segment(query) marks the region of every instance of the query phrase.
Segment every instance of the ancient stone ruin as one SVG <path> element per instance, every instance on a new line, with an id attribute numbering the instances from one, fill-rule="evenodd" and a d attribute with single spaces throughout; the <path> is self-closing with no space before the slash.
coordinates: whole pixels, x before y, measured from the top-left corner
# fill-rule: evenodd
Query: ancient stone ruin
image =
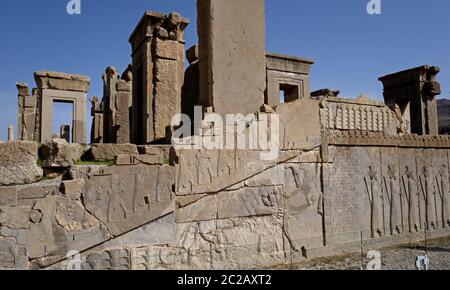
<path id="1" fill-rule="evenodd" d="M 438 135 L 436 101 L 440 86 L 436 79 L 439 67 L 423 66 L 382 77 L 385 103 L 364 97 L 342 98 L 337 90 L 323 89 L 311 92 L 310 84 L 312 60 L 265 51 L 265 9 L 263 0 L 197 0 L 199 44 L 187 50 L 188 68 L 184 69 L 185 49 L 184 32 L 190 22 L 178 13 L 165 14 L 146 12 L 130 36 L 132 63 L 121 75 L 115 67 L 108 67 L 103 75 L 104 97 L 90 97 L 92 119 L 91 144 L 87 144 L 85 122 L 90 78 L 57 72 L 35 72 L 37 88 L 30 91 L 25 83 L 17 83 L 19 105 L 18 140 L 0 143 L 0 269 L 243 269 L 267 267 L 295 261 L 359 250 L 361 241 L 368 247 L 374 248 L 422 239 L 424 231 L 430 237 L 450 235 L 449 137 Z M 201 118 L 177 141 L 194 145 L 202 134 L 216 141 L 225 138 L 234 146 L 239 137 L 249 137 L 253 128 L 272 127 L 271 131 L 259 131 L 259 141 L 244 148 L 181 148 L 171 142 L 181 122 L 175 124 L 173 117 L 180 112 L 192 118 L 199 113 Z M 62 126 L 59 138 L 52 138 L 52 104 L 59 101 L 74 103 L 74 115 L 72 124 Z M 246 116 L 242 131 L 230 132 L 229 127 L 219 127 L 217 118 L 231 113 Z M 277 151 L 273 158 L 264 158 L 263 142 L 271 143 Z M 240 127 L 228 119 L 224 124 Z"/>

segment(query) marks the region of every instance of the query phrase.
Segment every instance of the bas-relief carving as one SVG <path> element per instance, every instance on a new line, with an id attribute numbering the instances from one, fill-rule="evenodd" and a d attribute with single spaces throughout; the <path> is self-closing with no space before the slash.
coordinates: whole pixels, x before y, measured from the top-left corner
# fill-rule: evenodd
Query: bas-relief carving
<path id="1" fill-rule="evenodd" d="M 320 219 L 319 224 L 321 223 L 321 216 L 324 212 L 323 203 L 323 196 L 318 181 L 320 173 L 318 165 L 311 165 L 317 167 L 315 168 L 310 165 L 302 165 L 286 164 L 286 185 L 283 197 L 284 213 L 284 233 L 294 251 L 299 251 L 300 247 L 297 242 L 298 238 L 298 230 L 296 229 L 299 216 L 303 220 L 304 232 L 299 236 L 313 236 L 317 231 L 312 220 Z M 289 185 L 289 175 L 293 180 L 293 184 Z M 306 221 L 311 222 L 306 224 Z M 321 227 L 319 232 L 321 232 Z"/>
<path id="2" fill-rule="evenodd" d="M 266 216 L 262 217 L 242 218 L 236 218 L 179 224 L 179 228 L 177 238 L 180 247 L 186 251 L 187 257 L 184 258 L 184 263 L 190 268 L 196 268 L 225 269 L 235 267 L 238 265 L 248 265 L 248 267 L 254 267 L 263 261 L 272 261 L 266 264 L 275 264 L 284 261 L 282 233 L 282 221 L 280 217 L 274 216 Z"/>
<path id="3" fill-rule="evenodd" d="M 403 175 L 403 185 L 405 189 L 405 192 L 408 203 L 409 230 L 412 234 L 412 232 L 418 232 L 421 227 L 420 223 L 419 202 L 419 195 L 417 179 L 415 172 L 412 171 L 410 167 L 406 167 L 405 177 Z"/>
<path id="4" fill-rule="evenodd" d="M 380 186 L 378 174 L 377 170 L 370 166 L 369 168 L 368 177 L 365 177 L 365 181 L 368 197 L 371 207 L 371 224 L 372 238 L 377 238 L 382 237 L 384 233 L 383 218 L 383 197 Z"/>
<path id="5" fill-rule="evenodd" d="M 245 188 L 237 191 L 223 192 L 219 193 L 217 198 L 218 218 L 220 219 L 227 218 L 242 217 L 261 216 L 265 215 L 276 214 L 281 207 L 282 203 L 281 198 L 281 188 L 274 186 L 266 186 L 268 187 L 252 188 Z"/>
<path id="6" fill-rule="evenodd" d="M 390 231 L 392 235 L 397 234 L 401 234 L 403 229 L 402 220 L 402 213 L 403 209 L 402 204 L 402 200 L 399 180 L 396 169 L 393 165 L 388 165 L 388 176 L 383 178 L 386 191 L 386 195 L 390 206 L 389 208 L 390 226 Z"/>
<path id="7" fill-rule="evenodd" d="M 82 268 L 86 270 L 131 270 L 131 254 L 129 250 L 124 248 L 125 249 L 114 249 L 101 252 L 95 252 L 88 255 L 84 264 L 83 262 Z"/>
<path id="8" fill-rule="evenodd" d="M 260 152 L 255 150 L 212 150 L 208 151 L 202 150 L 180 150 L 177 152 L 178 160 L 176 167 L 176 188 L 177 195 L 190 195 L 204 193 L 216 193 L 225 190 L 232 190 L 234 186 L 260 174 L 277 165 L 293 159 L 301 154 L 297 151 L 285 152 L 280 152 L 279 159 L 270 163 L 261 160 Z"/>
<path id="9" fill-rule="evenodd" d="M 433 179 L 433 175 L 432 170 L 429 166 L 425 165 L 422 169 L 421 175 L 419 176 L 420 182 L 420 186 L 422 195 L 425 201 L 425 215 L 427 227 L 428 230 L 436 229 L 438 226 L 437 219 L 436 202 L 437 204 L 436 195 L 436 191 L 435 182 Z"/>
<path id="10" fill-rule="evenodd" d="M 4 236 L 12 237 L 16 240 L 18 245 L 26 249 L 26 257 L 33 258 L 49 257 L 57 255 L 64 255 L 68 248 L 75 249 L 81 251 L 107 240 L 97 220 L 89 214 L 79 202 L 58 194 L 39 198 L 33 200 L 27 200 L 27 205 L 14 207 L 5 212 L 9 217 L 3 217 L 1 234 Z"/>
<path id="11" fill-rule="evenodd" d="M 246 166 L 245 161 L 238 150 L 212 150 L 208 151 L 202 150 L 181 150 L 179 153 L 179 161 L 177 167 L 177 194 L 191 194 L 195 192 L 199 193 L 203 192 L 207 192 L 209 187 L 215 182 L 219 182 L 229 177 L 239 174 Z M 225 184 L 224 187 L 233 185 L 232 180 L 230 184 Z M 210 190 L 214 192 L 215 190 Z"/>
<path id="12" fill-rule="evenodd" d="M 90 176 L 87 182 L 84 195 L 87 209 L 96 217 L 100 220 L 105 223 L 112 235 L 118 235 L 135 228 L 146 222 L 149 222 L 174 210 L 174 204 L 172 188 L 174 178 L 172 167 L 160 166 L 134 165 L 136 166 L 122 166 L 109 168 L 108 172 L 99 172 Z"/>
<path id="13" fill-rule="evenodd" d="M 394 112 L 386 106 L 384 107 L 379 107 L 356 104 L 340 104 L 323 101 L 321 111 L 320 109 L 322 129 L 337 130 L 356 130 L 380 132 L 385 132 L 395 134 L 394 129 L 397 125 Z"/>
<path id="14" fill-rule="evenodd" d="M 442 216 L 443 226 L 446 227 L 450 227 L 450 210 L 449 181 L 448 170 L 446 165 L 444 165 L 439 169 L 439 173 L 437 177 L 436 176 L 437 189 L 442 202 Z"/>

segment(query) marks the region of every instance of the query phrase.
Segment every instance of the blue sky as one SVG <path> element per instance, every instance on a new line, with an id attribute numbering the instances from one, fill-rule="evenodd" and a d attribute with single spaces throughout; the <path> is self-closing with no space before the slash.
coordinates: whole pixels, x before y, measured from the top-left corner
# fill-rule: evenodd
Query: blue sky
<path id="1" fill-rule="evenodd" d="M 266 0 L 266 11 L 267 50 L 275 52 L 310 58 L 316 61 L 312 69 L 312 89 L 327 88 L 340 89 L 343 97 L 354 97 L 363 93 L 375 98 L 382 99 L 382 87 L 377 78 L 388 73 L 425 64 L 441 66 L 439 78 L 443 88 L 442 98 L 449 98 L 450 84 L 450 0 L 382 0 L 382 14 L 370 16 L 366 11 L 367 0 Z M 145 10 L 166 12 L 177 11 L 191 20 L 186 36 L 188 48 L 197 42 L 196 27 L 196 0 L 82 0 L 82 15 L 69 16 L 66 12 L 66 5 L 70 0 L 6 0 L 1 2 L 0 34 L 0 140 L 6 140 L 8 123 L 16 127 L 17 109 L 17 93 L 14 82 L 23 81 L 34 87 L 33 72 L 37 70 L 53 70 L 88 75 L 92 80 L 89 97 L 103 93 L 101 76 L 107 66 L 112 65 L 122 71 L 131 60 L 128 38 Z M 56 118 L 64 119 L 65 112 L 61 110 Z M 87 131 L 89 137 L 90 121 Z"/>

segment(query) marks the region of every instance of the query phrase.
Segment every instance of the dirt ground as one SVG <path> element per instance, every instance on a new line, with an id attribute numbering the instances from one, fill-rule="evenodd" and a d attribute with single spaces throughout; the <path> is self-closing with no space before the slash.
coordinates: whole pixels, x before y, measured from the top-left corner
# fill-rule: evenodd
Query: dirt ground
<path id="1" fill-rule="evenodd" d="M 381 270 L 417 270 L 416 265 L 416 257 L 426 254 L 429 258 L 429 270 L 450 270 L 450 235 L 449 237 L 436 239 L 425 242 L 412 243 L 394 247 L 385 248 L 377 251 L 381 254 Z M 368 264 L 372 260 L 366 257 L 367 253 L 365 251 L 364 254 L 358 253 L 350 254 L 339 256 L 323 258 L 319 258 L 291 265 L 284 265 L 276 267 L 274 269 L 287 270 L 357 270 L 366 269 Z"/>

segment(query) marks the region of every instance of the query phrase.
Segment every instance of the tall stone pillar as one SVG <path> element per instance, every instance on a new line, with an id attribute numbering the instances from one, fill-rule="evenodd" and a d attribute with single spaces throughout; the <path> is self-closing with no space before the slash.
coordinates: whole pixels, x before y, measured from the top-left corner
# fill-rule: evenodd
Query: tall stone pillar
<path id="1" fill-rule="evenodd" d="M 18 90 L 18 109 L 19 107 L 18 116 L 18 140 L 29 141 L 34 141 L 36 116 L 37 108 L 37 96 L 34 94 L 30 96 L 29 90 L 27 84 L 18 82 L 16 86 Z"/>
<path id="2" fill-rule="evenodd" d="M 60 126 L 60 137 L 61 139 L 65 139 L 69 144 L 70 142 L 70 125 L 64 124 Z"/>
<path id="3" fill-rule="evenodd" d="M 108 67 L 103 77 L 104 85 L 104 96 L 102 102 L 103 106 L 103 143 L 120 143 L 118 144 L 130 143 L 130 110 L 132 103 L 132 69 L 130 64 L 120 79 L 118 70 L 113 67 Z"/>
<path id="4" fill-rule="evenodd" d="M 133 90 L 132 123 L 132 142 L 138 144 L 154 143 L 158 142 L 163 143 L 167 142 L 167 133 L 173 116 L 181 112 L 181 90 L 184 78 L 184 52 L 185 46 L 184 31 L 190 22 L 177 13 L 166 15 L 154 12 L 146 12 L 129 39 L 132 47 Z"/>
<path id="5" fill-rule="evenodd" d="M 116 100 L 117 92 L 116 87 L 119 80 L 119 73 L 117 69 L 110 66 L 105 70 L 105 74 L 103 75 L 104 89 L 104 95 L 103 99 L 104 107 L 104 117 L 103 119 L 104 123 L 103 128 L 104 130 L 103 135 L 104 143 L 115 143 L 115 134 L 114 129 L 116 125 L 116 119 L 115 121 L 116 111 Z"/>
<path id="6" fill-rule="evenodd" d="M 14 131 L 13 126 L 8 126 L 8 142 L 13 142 L 14 140 Z"/>
<path id="7" fill-rule="evenodd" d="M 126 143 L 130 143 L 130 111 L 132 99 L 131 90 L 131 84 L 124 80 L 119 80 L 116 87 L 117 92 L 116 101 L 117 110 L 115 120 L 116 124 L 115 131 L 115 143 L 122 144 Z"/>
<path id="8" fill-rule="evenodd" d="M 213 107 L 215 112 L 219 114 L 234 113 L 252 113 L 258 110 L 264 102 L 264 94 L 266 86 L 265 15 L 265 0 L 197 0 L 198 18 L 199 53 L 200 69 L 200 97 L 203 107 Z"/>
<path id="9" fill-rule="evenodd" d="M 103 128 L 104 124 L 103 117 L 103 103 L 99 101 L 98 97 L 93 97 L 90 99 L 91 103 L 91 116 L 93 117 L 92 121 L 91 132 L 91 143 L 103 143 Z"/>

